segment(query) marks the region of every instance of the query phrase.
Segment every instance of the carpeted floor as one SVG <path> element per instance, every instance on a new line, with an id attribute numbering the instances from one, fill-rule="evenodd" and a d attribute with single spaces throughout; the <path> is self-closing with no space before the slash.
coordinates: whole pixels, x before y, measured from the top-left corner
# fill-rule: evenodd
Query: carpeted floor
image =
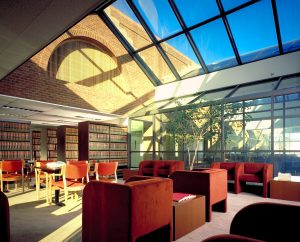
<path id="1" fill-rule="evenodd" d="M 12 242 L 28 242 L 43 241 L 47 242 L 64 241 L 81 241 L 81 199 L 76 203 L 70 205 L 71 210 L 67 212 L 66 207 L 62 207 L 55 205 L 50 206 L 46 204 L 44 199 L 37 200 L 35 190 L 31 189 L 30 190 L 26 189 L 24 193 L 13 190 L 5 194 L 9 197 L 11 225 L 11 236 Z M 228 209 L 227 213 L 213 212 L 212 222 L 207 223 L 194 231 L 177 240 L 176 242 L 198 242 L 210 236 L 223 233 L 229 233 L 229 227 L 232 219 L 236 212 L 247 205 L 257 202 L 270 201 L 284 203 L 295 204 L 300 205 L 300 202 L 293 202 L 264 198 L 254 193 L 246 193 L 234 194 L 230 192 L 228 194 Z M 42 190 L 41 194 L 43 199 L 45 196 L 45 191 Z"/>

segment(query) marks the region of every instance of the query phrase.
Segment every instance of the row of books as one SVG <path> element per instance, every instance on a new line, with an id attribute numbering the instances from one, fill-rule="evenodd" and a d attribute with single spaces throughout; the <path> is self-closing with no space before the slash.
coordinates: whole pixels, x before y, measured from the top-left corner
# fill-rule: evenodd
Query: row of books
<path id="1" fill-rule="evenodd" d="M 126 158 L 128 156 L 128 152 L 126 151 L 110 151 L 110 157 L 113 158 L 111 157 L 118 158 Z"/>
<path id="2" fill-rule="evenodd" d="M 92 150 L 109 150 L 109 143 L 105 143 L 93 142 L 89 142 L 89 149 Z"/>
<path id="3" fill-rule="evenodd" d="M 66 128 L 66 135 L 78 135 L 78 129 L 76 128 Z"/>
<path id="4" fill-rule="evenodd" d="M 5 121 L 1 121 L 0 124 L 0 130 L 2 131 L 6 131 L 23 132 L 30 132 L 30 123 L 18 123 Z"/>
<path id="5" fill-rule="evenodd" d="M 30 133 L 24 133 L 8 132 L 0 132 L 0 140 L 10 140 L 23 141 L 21 140 L 25 141 L 28 140 L 29 142 L 30 138 Z"/>
<path id="6" fill-rule="evenodd" d="M 48 143 L 56 144 L 57 142 L 57 138 L 51 137 L 49 138 L 48 139 Z"/>
<path id="7" fill-rule="evenodd" d="M 78 151 L 73 150 L 71 151 L 65 151 L 66 158 L 78 158 Z"/>
<path id="8" fill-rule="evenodd" d="M 93 124 L 89 124 L 89 132 L 101 133 L 105 133 L 108 134 L 109 132 L 109 126 L 101 125 Z"/>
<path id="9" fill-rule="evenodd" d="M 109 135 L 107 134 L 93 133 L 89 133 L 89 140 L 92 141 L 104 141 L 108 142 L 109 140 Z"/>
<path id="10" fill-rule="evenodd" d="M 40 150 L 40 145 L 38 144 L 36 144 L 32 146 L 32 149 L 35 151 Z"/>
<path id="11" fill-rule="evenodd" d="M 49 150 L 53 151 L 57 150 L 57 144 L 49 144 L 47 145 L 48 149 Z"/>
<path id="12" fill-rule="evenodd" d="M 127 143 L 110 143 L 110 149 L 113 150 L 127 150 Z"/>
<path id="13" fill-rule="evenodd" d="M 113 142 L 127 142 L 127 136 L 125 135 L 126 136 L 122 135 L 110 135 L 110 141 Z"/>
<path id="14" fill-rule="evenodd" d="M 33 139 L 32 142 L 32 144 L 40 144 L 41 143 L 40 139 Z"/>
<path id="15" fill-rule="evenodd" d="M 65 144 L 66 148 L 65 146 L 66 150 L 78 150 L 78 144 L 76 143 L 67 143 Z"/>
<path id="16" fill-rule="evenodd" d="M 109 151 L 90 151 L 89 154 L 89 158 L 92 159 L 98 159 L 105 158 L 109 158 Z"/>
<path id="17" fill-rule="evenodd" d="M 66 142 L 71 143 L 78 143 L 78 136 L 66 136 Z"/>
<path id="18" fill-rule="evenodd" d="M 30 150 L 30 142 L 23 142 L 7 141 L 0 141 L 0 150 Z"/>
<path id="19" fill-rule="evenodd" d="M 48 151 L 47 154 L 48 152 L 47 157 L 50 158 L 56 158 L 57 156 L 57 151 Z"/>
<path id="20" fill-rule="evenodd" d="M 110 129 L 110 133 L 113 134 L 123 135 L 127 135 L 127 128 L 117 127 L 111 127 Z"/>
<path id="21" fill-rule="evenodd" d="M 31 151 L 0 151 L 0 160 L 3 159 L 30 159 L 31 157 Z"/>
<path id="22" fill-rule="evenodd" d="M 49 130 L 48 128 L 47 132 L 47 136 L 50 137 L 56 137 L 57 133 L 57 131 L 55 130 Z"/>
<path id="23" fill-rule="evenodd" d="M 33 131 L 32 134 L 32 138 L 37 139 L 41 138 L 41 132 L 37 131 L 39 132 Z"/>

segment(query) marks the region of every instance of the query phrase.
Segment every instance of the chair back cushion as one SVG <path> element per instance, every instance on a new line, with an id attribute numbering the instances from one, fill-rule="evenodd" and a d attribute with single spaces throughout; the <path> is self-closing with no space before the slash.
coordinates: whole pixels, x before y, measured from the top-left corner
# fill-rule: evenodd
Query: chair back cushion
<path id="1" fill-rule="evenodd" d="M 65 168 L 65 175 L 66 179 L 79 179 L 87 176 L 88 168 L 88 164 L 67 164 Z"/>
<path id="2" fill-rule="evenodd" d="M 256 174 L 261 172 L 261 173 L 263 172 L 264 164 L 265 163 L 244 163 L 244 173 L 249 174 Z"/>
<path id="3" fill-rule="evenodd" d="M 2 161 L 2 171 L 7 172 L 22 172 L 23 165 L 23 161 L 21 160 L 6 160 Z"/>
<path id="4" fill-rule="evenodd" d="M 105 176 L 113 175 L 117 171 L 118 163 L 119 162 L 100 162 L 96 164 L 96 170 L 97 168 L 96 172 L 100 175 Z"/>

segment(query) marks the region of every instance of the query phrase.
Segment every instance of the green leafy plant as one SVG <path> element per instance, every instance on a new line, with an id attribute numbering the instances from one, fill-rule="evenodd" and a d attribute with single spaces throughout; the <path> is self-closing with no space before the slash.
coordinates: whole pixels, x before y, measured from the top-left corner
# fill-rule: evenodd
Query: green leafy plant
<path id="1" fill-rule="evenodd" d="M 243 108 L 240 104 L 227 104 L 224 112 L 221 104 L 214 104 L 206 106 L 193 105 L 184 110 L 178 101 L 176 110 L 168 115 L 169 120 L 166 124 L 166 131 L 174 137 L 175 142 L 179 144 L 183 143 L 184 147 L 188 153 L 188 161 L 189 169 L 192 170 L 197 157 L 197 153 L 201 141 L 210 140 L 213 144 L 221 140 L 221 127 L 222 123 L 221 119 L 222 115 L 225 118 L 234 115 Z M 194 152 L 193 158 L 191 155 L 191 150 L 190 146 Z"/>

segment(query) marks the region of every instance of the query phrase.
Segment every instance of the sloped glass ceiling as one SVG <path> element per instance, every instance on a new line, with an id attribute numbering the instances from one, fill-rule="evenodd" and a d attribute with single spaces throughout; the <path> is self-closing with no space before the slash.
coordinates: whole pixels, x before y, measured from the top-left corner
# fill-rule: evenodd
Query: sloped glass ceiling
<path id="1" fill-rule="evenodd" d="M 113 31 L 126 48 L 142 68 L 151 77 L 154 84 L 158 85 L 240 65 L 299 50 L 300 46 L 300 0 L 200 0 L 118 0 L 99 13 L 108 21 Z"/>

